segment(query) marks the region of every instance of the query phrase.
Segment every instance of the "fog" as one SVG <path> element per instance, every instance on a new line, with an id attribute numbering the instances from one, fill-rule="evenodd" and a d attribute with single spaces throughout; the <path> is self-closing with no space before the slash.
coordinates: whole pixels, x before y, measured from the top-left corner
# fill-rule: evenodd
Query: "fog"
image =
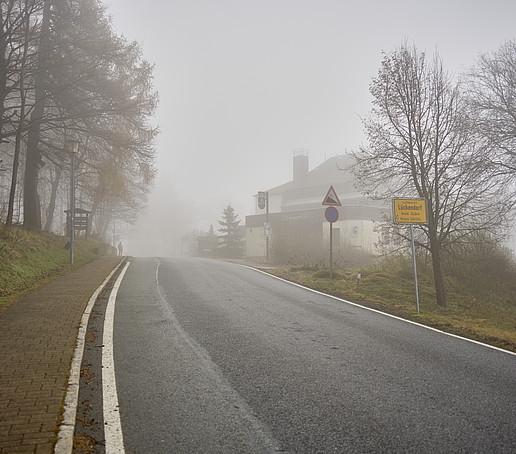
<path id="1" fill-rule="evenodd" d="M 223 208 L 229 203 L 236 209 L 242 222 L 254 209 L 253 195 L 292 180 L 292 152 L 301 149 L 308 151 L 311 169 L 328 158 L 358 147 L 365 141 L 361 120 L 371 108 L 369 85 L 379 68 L 383 52 L 390 52 L 405 41 L 428 53 L 438 52 L 448 70 L 456 75 L 473 65 L 479 54 L 494 51 L 504 42 L 515 37 L 516 2 L 512 0 L 388 0 L 360 1 L 331 0 L 104 0 L 118 33 L 141 44 L 145 59 L 155 64 L 155 88 L 159 93 L 160 103 L 154 122 L 162 130 L 156 144 L 158 175 L 146 209 L 135 226 L 119 233 L 130 255 L 175 255 L 183 252 L 181 238 L 195 229 L 206 231 L 212 223 L 216 230 Z"/>

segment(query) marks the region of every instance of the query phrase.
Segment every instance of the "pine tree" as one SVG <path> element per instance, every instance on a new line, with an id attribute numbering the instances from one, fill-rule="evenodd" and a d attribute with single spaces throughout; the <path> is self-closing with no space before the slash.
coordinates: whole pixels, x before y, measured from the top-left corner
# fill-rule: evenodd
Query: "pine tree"
<path id="1" fill-rule="evenodd" d="M 221 243 L 219 250 L 220 255 L 227 257 L 238 257 L 242 255 L 242 236 L 239 230 L 240 219 L 238 219 L 238 215 L 230 204 L 223 210 L 222 219 L 219 220 L 220 228 L 219 228 Z"/>

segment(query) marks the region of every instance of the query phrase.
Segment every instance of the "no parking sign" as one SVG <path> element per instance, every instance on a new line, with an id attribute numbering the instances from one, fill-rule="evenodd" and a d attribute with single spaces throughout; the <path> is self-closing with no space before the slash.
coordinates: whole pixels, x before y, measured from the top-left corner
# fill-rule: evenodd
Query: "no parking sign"
<path id="1" fill-rule="evenodd" d="M 339 215 L 338 211 L 335 207 L 331 206 L 325 209 L 325 217 L 328 222 L 332 223 L 337 221 L 339 217 Z"/>

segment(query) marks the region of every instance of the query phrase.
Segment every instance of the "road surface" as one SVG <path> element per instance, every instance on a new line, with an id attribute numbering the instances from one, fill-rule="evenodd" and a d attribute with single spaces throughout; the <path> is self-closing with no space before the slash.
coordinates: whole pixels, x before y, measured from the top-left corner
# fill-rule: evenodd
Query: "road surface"
<path id="1" fill-rule="evenodd" d="M 503 453 L 516 452 L 516 356 L 415 325 L 300 288 L 257 271 L 233 264 L 206 259 L 178 259 L 133 258 L 118 292 L 114 322 L 114 356 L 119 407 L 125 451 L 136 453 L 243 453 L 280 452 L 303 453 L 426 452 Z"/>

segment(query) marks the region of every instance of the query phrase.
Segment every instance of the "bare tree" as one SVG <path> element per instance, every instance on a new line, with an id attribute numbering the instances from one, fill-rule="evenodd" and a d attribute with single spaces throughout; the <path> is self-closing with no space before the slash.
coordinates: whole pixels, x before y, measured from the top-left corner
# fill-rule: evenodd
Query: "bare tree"
<path id="1" fill-rule="evenodd" d="M 47 101 L 48 89 L 48 77 L 50 49 L 51 0 L 44 0 L 43 7 L 43 13 L 39 38 L 40 38 L 38 50 L 38 65 L 35 76 L 34 105 L 30 118 L 30 122 L 28 126 L 27 146 L 25 166 L 24 185 L 24 226 L 29 229 L 41 230 L 41 206 L 38 192 L 39 170 L 44 164 L 41 153 L 40 145 L 41 131 L 43 118 Z"/>
<path id="2" fill-rule="evenodd" d="M 79 202 L 95 210 L 97 206 L 104 206 L 103 212 L 116 213 L 128 222 L 134 218 L 138 207 L 142 205 L 154 176 L 154 140 L 158 131 L 148 122 L 157 105 L 157 96 L 152 87 L 153 67 L 142 58 L 140 46 L 113 34 L 110 20 L 99 0 L 64 0 L 57 2 L 46 0 L 8 0 L 2 3 L 0 14 L 0 121 L 0 139 L 11 141 L 1 150 L 8 149 L 2 167 L 12 164 L 11 188 L 6 223 L 12 223 L 15 200 L 19 162 L 25 162 L 23 178 L 23 207 L 24 225 L 28 228 L 40 230 L 42 209 L 46 208 L 46 229 L 51 227 L 57 200 L 63 200 L 67 186 L 59 184 L 63 170 L 69 171 L 68 158 L 63 149 L 65 140 L 72 134 L 81 144 L 77 162 L 77 183 Z M 111 180 L 104 177 L 111 173 L 117 177 Z M 106 189 L 99 187 L 108 182 Z M 105 169 L 111 165 L 117 168 Z"/>
<path id="3" fill-rule="evenodd" d="M 420 244 L 431 253 L 437 302 L 441 306 L 446 306 L 442 261 L 445 248 L 455 242 L 467 242 L 474 232 L 483 231 L 495 236 L 506 222 L 508 207 L 505 203 L 504 190 L 490 162 L 485 159 L 485 149 L 472 131 L 465 103 L 457 84 L 453 84 L 449 75 L 444 71 L 440 58 L 436 55 L 430 63 L 424 54 L 406 46 L 402 46 L 390 54 L 384 55 L 378 75 L 372 82 L 370 89 L 373 96 L 373 109 L 364 122 L 369 144 L 355 153 L 356 165 L 355 170 L 362 189 L 374 198 L 387 201 L 394 197 L 421 197 L 427 200 L 429 215 L 428 225 L 422 227 L 426 240 Z"/>
<path id="4" fill-rule="evenodd" d="M 90 220 L 98 222 L 97 232 L 105 232 L 110 219 L 116 216 L 127 222 L 133 220 L 146 195 L 154 175 L 153 165 L 155 156 L 154 139 L 158 130 L 148 124 L 148 118 L 153 114 L 157 104 L 157 95 L 153 92 L 152 81 L 153 67 L 143 60 L 139 46 L 135 43 L 129 43 L 113 34 L 110 23 L 101 6 L 96 0 L 82 0 L 78 2 L 63 2 L 56 6 L 55 27 L 58 32 L 55 37 L 56 45 L 60 50 L 52 55 L 52 105 L 46 118 L 49 123 L 64 124 L 81 142 L 78 164 L 77 182 L 81 198 L 78 203 L 91 207 Z M 43 153 L 50 161 L 59 162 L 59 150 L 46 147 Z"/>
<path id="5" fill-rule="evenodd" d="M 4 26 L 10 33 L 4 33 L 4 37 L 8 37 L 4 45 L 10 49 L 6 60 L 9 64 L 1 83 L 6 96 L 1 98 L 3 113 L 10 112 L 2 123 L 2 136 L 4 141 L 14 134 L 15 138 L 12 165 L 12 173 L 6 222 L 7 227 L 12 224 L 18 180 L 19 165 L 23 139 L 28 125 L 28 113 L 30 109 L 28 105 L 33 69 L 31 63 L 31 54 L 34 47 L 34 17 L 40 13 L 41 3 L 37 1 L 17 2 L 10 1 Z M 18 8 L 13 7 L 18 3 Z"/>
<path id="6" fill-rule="evenodd" d="M 516 171 L 516 41 L 509 41 L 504 44 L 494 53 L 481 55 L 476 65 L 467 76 L 470 91 L 469 96 L 471 111 L 477 122 L 476 126 L 481 134 L 487 139 L 490 150 L 490 158 L 500 166 L 501 170 L 513 175 Z"/>

